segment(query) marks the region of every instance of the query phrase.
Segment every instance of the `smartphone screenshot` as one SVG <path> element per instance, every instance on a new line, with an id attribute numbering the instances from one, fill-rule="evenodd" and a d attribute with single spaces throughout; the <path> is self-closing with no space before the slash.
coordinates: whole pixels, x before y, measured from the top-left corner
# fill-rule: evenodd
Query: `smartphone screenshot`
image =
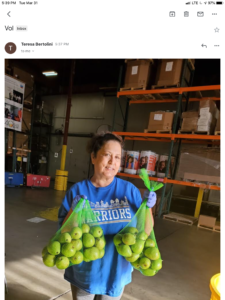
<path id="1" fill-rule="evenodd" d="M 221 271 L 223 264 L 223 247 L 221 231 L 223 220 L 223 155 L 221 130 L 223 123 L 222 87 L 224 83 L 224 1 L 113 1 L 32 1 L 2 1 L 0 3 L 1 42 L 0 79 L 2 95 L 1 200 L 1 223 L 3 242 L 1 247 L 2 281 L 1 295 L 7 300 L 95 300 L 144 300 L 191 300 L 220 299 L 223 294 Z"/>

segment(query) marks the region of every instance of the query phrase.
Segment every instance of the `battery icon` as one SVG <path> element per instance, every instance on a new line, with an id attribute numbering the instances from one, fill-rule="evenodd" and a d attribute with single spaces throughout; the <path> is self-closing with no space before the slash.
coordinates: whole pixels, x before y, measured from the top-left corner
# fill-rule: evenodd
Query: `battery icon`
<path id="1" fill-rule="evenodd" d="M 224 3 L 222 2 L 216 2 L 217 5 L 222 5 Z"/>

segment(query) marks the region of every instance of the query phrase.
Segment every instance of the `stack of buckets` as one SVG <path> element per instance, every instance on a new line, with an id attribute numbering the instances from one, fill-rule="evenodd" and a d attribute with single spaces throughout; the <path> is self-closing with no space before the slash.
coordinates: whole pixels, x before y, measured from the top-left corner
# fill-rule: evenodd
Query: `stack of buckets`
<path id="1" fill-rule="evenodd" d="M 122 150 L 121 166 L 120 167 L 119 172 L 122 172 L 134 175 L 139 173 L 141 168 L 145 168 L 150 176 L 165 177 L 165 172 L 168 159 L 168 155 L 160 155 L 151 151 L 140 151 L 142 152 L 136 151 Z M 171 177 L 171 170 L 173 170 L 175 159 L 176 158 L 172 156 L 169 171 L 168 178 Z"/>

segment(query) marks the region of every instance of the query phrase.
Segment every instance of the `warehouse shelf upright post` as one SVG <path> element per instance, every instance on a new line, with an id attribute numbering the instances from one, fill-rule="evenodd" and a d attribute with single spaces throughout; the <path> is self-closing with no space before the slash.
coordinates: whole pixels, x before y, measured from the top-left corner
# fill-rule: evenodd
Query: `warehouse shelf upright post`
<path id="1" fill-rule="evenodd" d="M 188 59 L 185 59 L 181 76 L 181 87 L 182 87 L 186 86 L 191 87 L 193 83 L 194 74 L 194 70 L 193 66 Z M 161 199 L 159 208 L 158 217 L 160 217 L 163 212 L 163 209 L 165 201 L 167 201 L 167 212 L 169 212 L 170 208 L 173 191 L 173 183 L 170 187 L 170 189 L 166 196 L 165 198 L 165 196 L 167 184 L 165 183 L 162 189 Z M 172 131 L 173 135 L 175 133 L 178 126 L 178 119 L 180 115 L 180 111 L 182 110 L 182 104 L 183 94 L 186 100 L 186 105 L 185 110 L 187 110 L 187 104 L 189 100 L 190 92 L 185 93 L 187 94 L 179 93 L 178 98 L 176 112 L 174 118 L 173 126 Z M 167 179 L 169 172 L 169 170 L 171 159 L 173 152 L 174 143 L 174 139 L 171 139 L 170 147 L 169 151 L 168 160 L 166 167 L 165 176 Z M 178 159 L 180 152 L 181 143 L 181 139 L 179 139 L 178 142 L 178 147 L 176 156 L 175 167 L 174 171 L 172 175 L 172 179 L 175 179 L 178 163 Z M 188 68 L 190 73 L 190 78 L 188 83 L 185 77 L 185 73 Z"/>
<path id="2" fill-rule="evenodd" d="M 29 149 L 31 149 L 32 145 L 32 139 L 33 129 L 33 125 L 35 109 L 35 105 L 36 91 L 36 86 L 34 82 L 33 89 L 33 96 L 32 105 L 31 122 L 31 126 L 29 138 Z M 30 163 L 31 159 L 31 154 L 29 151 L 27 159 L 27 173 L 30 173 L 31 171 Z"/>
<path id="3" fill-rule="evenodd" d="M 220 140 L 220 136 L 213 135 L 189 134 L 175 134 L 177 120 L 175 119 L 173 130 L 173 134 L 142 133 L 132 132 L 133 133 L 125 132 L 115 132 L 115 133 L 125 137 L 125 140 L 145 140 L 160 141 L 165 141 L 166 139 L 171 141 L 170 146 L 169 155 L 170 159 L 173 151 L 174 142 L 178 141 L 186 143 L 194 143 L 205 144 L 218 145 Z M 173 184 L 197 187 L 203 189 L 220 190 L 220 187 L 214 185 L 181 181 L 175 180 L 176 168 L 172 178 L 173 179 L 167 179 L 169 168 L 168 166 L 165 178 L 150 177 L 151 180 L 160 181 L 164 182 L 164 192 L 161 199 L 158 215 L 159 218 L 164 212 L 162 209 L 166 200 L 167 202 L 167 208 L 165 212 L 169 212 L 173 189 Z M 183 94 L 185 93 L 207 91 L 220 90 L 220 85 L 216 85 L 214 86 L 190 87 L 185 87 L 175 88 L 160 90 L 160 93 L 171 93 L 175 92 L 179 94 L 178 95 L 177 112 L 176 111 L 177 117 L 180 110 L 182 102 L 193 101 L 198 101 L 205 100 L 205 97 L 197 98 L 191 98 L 188 96 L 183 99 Z M 145 90 L 143 91 L 139 91 L 119 92 L 117 96 L 130 95 L 142 95 L 155 94 L 158 92 L 155 90 Z M 199 213 L 201 205 L 201 199 L 199 195 L 196 206 L 195 217 L 197 217 Z M 154 103 L 159 100 L 138 100 L 131 102 L 136 104 L 143 103 Z M 124 176 L 129 177 L 138 178 L 138 175 L 131 175 L 124 173 L 119 173 L 118 176 Z M 169 191 L 165 197 L 166 184 L 171 182 L 172 187 Z M 166 102 L 175 102 L 175 99 L 166 100 L 160 100 L 161 103 Z M 220 98 L 218 97 L 206 97 L 219 102 Z M 180 148 L 178 148 L 177 156 L 179 157 Z M 188 105 L 185 105 L 185 111 L 188 107 Z"/>
<path id="4" fill-rule="evenodd" d="M 121 106 L 120 102 L 120 98 L 117 96 L 119 95 L 117 95 L 114 107 L 114 111 L 112 123 L 112 130 L 110 131 L 114 131 L 115 129 L 115 124 L 116 114 L 118 103 L 120 108 L 120 109 L 124 122 L 125 125 L 125 121 Z M 117 93 L 120 89 L 122 80 L 123 69 L 123 65 L 120 66 L 119 77 L 117 87 Z"/>
<path id="5" fill-rule="evenodd" d="M 50 144 L 51 132 L 52 125 L 53 113 L 46 112 L 44 106 L 44 102 L 42 102 L 41 106 L 37 112 L 39 113 L 36 119 L 35 114 L 34 116 L 32 140 L 32 161 L 33 167 L 35 164 L 35 159 L 36 161 L 38 166 L 38 170 L 37 174 L 39 171 L 39 166 L 42 162 L 39 161 L 43 159 L 38 158 L 41 152 L 42 153 L 46 156 L 45 170 L 44 174 L 39 174 L 42 175 L 47 175 L 48 171 L 49 157 Z"/>

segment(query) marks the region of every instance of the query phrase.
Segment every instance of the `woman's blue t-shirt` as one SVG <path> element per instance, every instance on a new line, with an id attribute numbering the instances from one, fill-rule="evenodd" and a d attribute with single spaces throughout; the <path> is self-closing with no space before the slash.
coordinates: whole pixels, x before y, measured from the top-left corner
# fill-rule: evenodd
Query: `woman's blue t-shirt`
<path id="1" fill-rule="evenodd" d="M 115 177 L 112 183 L 105 187 L 96 188 L 89 179 L 81 182 L 74 184 L 67 193 L 64 199 L 61 207 L 59 211 L 59 225 L 61 226 L 62 222 L 70 208 L 73 200 L 76 195 L 85 195 L 94 211 L 98 212 L 98 221 L 103 230 L 106 241 L 105 254 L 103 258 L 92 262 L 82 262 L 81 264 L 72 266 L 65 270 L 64 278 L 77 287 L 91 294 L 100 294 L 115 297 L 120 295 L 125 285 L 131 282 L 131 273 L 133 269 L 131 265 L 125 258 L 118 254 L 113 242 L 113 237 L 130 222 L 140 206 L 142 201 L 140 191 L 131 183 Z"/>

